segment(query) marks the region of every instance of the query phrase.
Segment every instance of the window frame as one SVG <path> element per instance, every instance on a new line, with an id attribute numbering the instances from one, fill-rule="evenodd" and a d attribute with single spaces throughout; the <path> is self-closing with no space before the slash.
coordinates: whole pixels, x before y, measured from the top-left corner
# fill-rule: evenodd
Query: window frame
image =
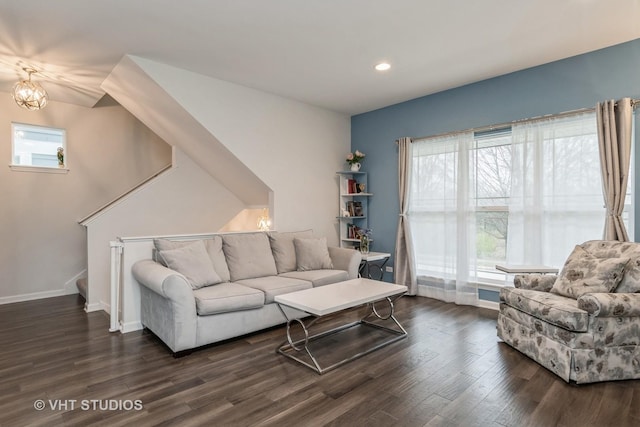
<path id="1" fill-rule="evenodd" d="M 66 129 L 50 126 L 40 125 L 18 122 L 11 122 L 11 157 L 9 166 L 12 171 L 25 172 L 48 173 L 64 174 L 69 172 L 68 164 L 67 135 Z M 62 165 L 51 166 L 41 165 L 27 165 L 15 163 L 16 149 L 16 133 L 22 130 L 43 130 L 41 129 L 52 131 L 59 132 L 62 138 L 61 145 L 64 151 L 64 164 Z"/>

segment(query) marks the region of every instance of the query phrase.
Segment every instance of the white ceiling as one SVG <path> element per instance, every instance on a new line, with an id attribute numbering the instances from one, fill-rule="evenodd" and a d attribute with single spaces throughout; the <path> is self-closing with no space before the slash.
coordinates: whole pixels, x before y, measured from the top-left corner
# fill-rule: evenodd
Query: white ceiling
<path id="1" fill-rule="evenodd" d="M 8 92 L 22 74 L 22 66 L 31 66 L 43 71 L 33 80 L 39 80 L 54 100 L 92 106 L 102 95 L 100 84 L 123 55 L 131 54 L 345 113 L 357 114 L 421 96 L 635 39 L 640 38 L 640 0 L 259 0 L 55 0 L 0 0 L 0 91 Z M 383 73 L 375 72 L 372 67 L 381 60 L 391 61 L 392 69 Z"/>

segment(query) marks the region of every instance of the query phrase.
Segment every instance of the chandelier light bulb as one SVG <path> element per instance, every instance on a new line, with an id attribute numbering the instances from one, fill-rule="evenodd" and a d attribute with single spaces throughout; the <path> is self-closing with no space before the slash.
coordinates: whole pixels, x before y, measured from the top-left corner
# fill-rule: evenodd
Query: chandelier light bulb
<path id="1" fill-rule="evenodd" d="M 23 70 L 28 73 L 28 80 L 22 80 L 16 83 L 13 88 L 12 95 L 14 100 L 19 106 L 29 110 L 38 110 L 43 108 L 47 105 L 48 99 L 48 95 L 44 88 L 40 85 L 31 81 L 31 75 L 37 71 L 28 67 Z"/>

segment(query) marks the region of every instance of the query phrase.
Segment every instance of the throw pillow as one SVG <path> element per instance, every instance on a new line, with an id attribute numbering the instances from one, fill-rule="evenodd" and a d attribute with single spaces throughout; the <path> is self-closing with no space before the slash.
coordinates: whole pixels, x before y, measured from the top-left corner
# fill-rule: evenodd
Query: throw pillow
<path id="1" fill-rule="evenodd" d="M 326 238 L 322 237 L 323 238 L 294 238 L 293 242 L 294 242 L 296 257 L 298 271 L 302 271 L 326 269 L 332 269 L 333 265 L 329 253 Z"/>
<path id="2" fill-rule="evenodd" d="M 196 241 L 174 249 L 160 250 L 159 255 L 167 267 L 184 275 L 191 285 L 193 289 L 198 289 L 203 287 L 220 283 L 222 280 L 214 269 L 204 244 L 200 239 Z"/>
<path id="3" fill-rule="evenodd" d="M 313 234 L 312 230 L 304 230 L 306 231 L 290 232 L 272 232 L 268 233 L 269 238 L 278 273 L 280 274 L 297 270 L 297 265 L 295 249 L 293 241 L 296 238 L 313 238 Z"/>
<path id="4" fill-rule="evenodd" d="M 620 282 L 623 276 L 623 272 L 630 258 L 597 258 L 587 252 L 580 246 L 576 246 L 568 258 L 550 292 L 563 296 L 576 299 L 585 294 L 603 292 L 605 293 L 612 292 Z"/>
<path id="5" fill-rule="evenodd" d="M 204 240 L 205 247 L 213 264 L 214 269 L 225 283 L 226 282 L 230 281 L 230 273 L 222 247 L 222 237 L 217 235 L 209 239 Z"/>
<path id="6" fill-rule="evenodd" d="M 215 235 L 211 238 L 202 240 L 205 246 L 207 252 L 211 260 L 213 267 L 216 272 L 224 282 L 230 281 L 230 275 L 223 250 L 222 249 L 222 239 L 220 235 Z M 162 258 L 158 256 L 159 251 L 181 248 L 194 242 L 194 240 L 180 241 L 176 240 L 176 241 L 165 239 L 154 239 L 154 253 L 153 260 L 165 266 L 167 265 Z"/>

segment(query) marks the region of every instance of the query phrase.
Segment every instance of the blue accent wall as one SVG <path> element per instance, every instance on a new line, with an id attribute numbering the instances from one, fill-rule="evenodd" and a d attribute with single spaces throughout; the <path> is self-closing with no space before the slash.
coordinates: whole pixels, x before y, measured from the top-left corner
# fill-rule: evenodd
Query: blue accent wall
<path id="1" fill-rule="evenodd" d="M 393 142 L 400 137 L 423 137 L 451 131 L 467 129 L 595 106 L 600 101 L 625 97 L 640 98 L 640 39 L 630 42 L 453 89 L 354 116 L 351 120 L 351 147 L 365 152 L 366 157 L 362 163 L 362 170 L 368 172 L 368 187 L 374 195 L 369 202 L 369 225 L 373 231 L 373 250 L 394 253 L 398 213 L 397 145 Z M 640 236 L 640 167 L 637 155 L 635 161 L 636 182 L 636 242 Z M 640 136 L 639 109 L 636 113 L 636 135 Z M 460 67 L 474 67 L 461 58 Z M 394 265 L 393 256 L 388 265 Z"/>

